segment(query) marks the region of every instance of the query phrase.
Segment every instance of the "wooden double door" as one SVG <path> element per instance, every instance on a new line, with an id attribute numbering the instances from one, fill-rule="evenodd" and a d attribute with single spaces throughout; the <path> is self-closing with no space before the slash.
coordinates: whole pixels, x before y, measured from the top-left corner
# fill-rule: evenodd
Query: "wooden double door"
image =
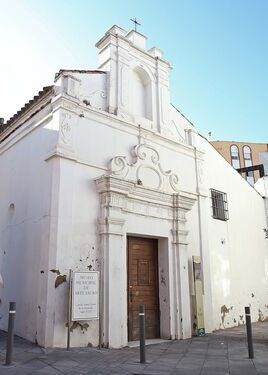
<path id="1" fill-rule="evenodd" d="M 157 240 L 147 238 L 133 237 L 128 237 L 128 320 L 128 341 L 139 340 L 139 305 L 145 305 L 146 339 L 156 338 L 160 338 L 159 313 L 159 299 L 158 276 L 158 244 Z"/>

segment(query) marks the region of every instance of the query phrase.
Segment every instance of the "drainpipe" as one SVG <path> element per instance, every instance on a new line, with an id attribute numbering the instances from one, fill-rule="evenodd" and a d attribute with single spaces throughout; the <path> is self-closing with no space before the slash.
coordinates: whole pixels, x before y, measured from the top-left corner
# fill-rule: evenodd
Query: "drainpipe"
<path id="1" fill-rule="evenodd" d="M 202 230 L 201 211 L 200 193 L 199 190 L 200 186 L 199 185 L 198 173 L 197 158 L 197 150 L 195 146 L 194 147 L 195 162 L 195 166 L 196 184 L 197 192 L 198 200 L 197 198 L 198 208 L 198 217 L 199 237 L 200 250 L 201 266 L 201 272 L 203 283 L 203 292 L 204 290 L 204 286 L 203 267 L 203 245 Z"/>
<path id="2" fill-rule="evenodd" d="M 267 190 L 268 182 L 268 176 L 264 176 L 263 178 L 264 190 L 264 201 L 265 209 L 266 223 L 268 227 L 268 188 Z M 267 184 L 266 181 L 266 177 L 267 179 Z"/>
<path id="3" fill-rule="evenodd" d="M 173 263 L 174 281 L 175 279 L 174 286 L 174 302 L 175 312 L 174 321 L 175 339 L 183 338 L 181 319 L 179 324 L 178 318 L 182 319 L 181 296 L 181 291 L 179 285 L 178 264 L 178 241 L 179 243 L 178 232 L 179 228 L 178 223 L 178 198 L 179 200 L 178 194 L 173 194 L 173 258 Z"/>

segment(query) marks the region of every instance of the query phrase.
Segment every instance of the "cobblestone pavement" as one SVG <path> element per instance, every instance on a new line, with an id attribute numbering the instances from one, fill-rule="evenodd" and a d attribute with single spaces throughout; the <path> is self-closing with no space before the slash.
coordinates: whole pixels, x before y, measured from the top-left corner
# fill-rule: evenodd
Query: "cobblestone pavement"
<path id="1" fill-rule="evenodd" d="M 243 375 L 268 374 L 268 323 L 255 323 L 253 327 L 255 359 L 249 361 L 245 336 L 245 327 L 241 326 L 223 331 L 218 331 L 205 337 L 176 341 L 169 341 L 158 344 L 147 346 L 147 363 L 143 365 L 139 363 L 139 348 L 126 348 L 115 350 L 87 348 L 72 349 L 68 352 L 63 349 L 46 349 L 40 348 L 16 336 L 14 354 L 14 366 L 7 367 L 3 365 L 5 360 L 5 345 L 6 337 L 4 333 L 0 333 L 0 374 L 7 375 L 17 374 L 22 375 L 31 374 L 42 375 L 67 374 L 71 375 L 86 374 L 102 375 L 113 374 L 137 374 L 158 375 L 162 374 L 201 375 L 211 375 L 236 374 Z"/>

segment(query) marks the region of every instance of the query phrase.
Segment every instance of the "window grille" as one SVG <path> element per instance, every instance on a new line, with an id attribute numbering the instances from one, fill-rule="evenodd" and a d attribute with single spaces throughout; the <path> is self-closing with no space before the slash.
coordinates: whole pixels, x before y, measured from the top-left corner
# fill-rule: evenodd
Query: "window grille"
<path id="1" fill-rule="evenodd" d="M 229 219 L 228 207 L 227 200 L 227 194 L 223 192 L 213 189 L 211 189 L 212 212 L 212 214 L 213 218 L 225 221 Z"/>

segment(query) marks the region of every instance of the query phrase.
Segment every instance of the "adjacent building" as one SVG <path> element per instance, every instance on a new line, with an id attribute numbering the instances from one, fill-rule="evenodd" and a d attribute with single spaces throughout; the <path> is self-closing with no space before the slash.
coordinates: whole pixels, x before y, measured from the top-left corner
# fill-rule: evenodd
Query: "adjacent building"
<path id="1" fill-rule="evenodd" d="M 268 175 L 268 143 L 249 143 L 241 142 L 219 141 L 211 141 L 211 143 L 220 154 L 236 169 L 241 173 L 246 180 L 253 186 L 258 179 L 264 175 Z M 248 167 L 253 167 L 252 170 L 247 170 Z"/>
<path id="2" fill-rule="evenodd" d="M 1 289 L 0 328 L 7 329 L 8 301 L 17 301 L 16 333 L 43 346 L 65 346 L 67 337 L 69 270 L 78 271 L 96 270 L 100 272 L 99 319 L 72 322 L 71 346 L 101 345 L 108 347 L 119 348 L 138 338 L 138 307 L 145 304 L 146 314 L 147 338 L 183 339 L 217 329 L 245 323 L 244 307 L 250 303 L 253 321 L 267 319 L 268 255 L 268 241 L 263 230 L 266 226 L 264 198 L 249 185 L 180 112 L 170 102 L 170 65 L 159 48 L 147 48 L 147 37 L 135 31 L 128 32 L 117 26 L 112 26 L 97 43 L 100 63 L 97 70 L 61 70 L 56 75 L 54 84 L 44 88 L 17 113 L 0 128 L 0 270 L 5 284 Z"/>

